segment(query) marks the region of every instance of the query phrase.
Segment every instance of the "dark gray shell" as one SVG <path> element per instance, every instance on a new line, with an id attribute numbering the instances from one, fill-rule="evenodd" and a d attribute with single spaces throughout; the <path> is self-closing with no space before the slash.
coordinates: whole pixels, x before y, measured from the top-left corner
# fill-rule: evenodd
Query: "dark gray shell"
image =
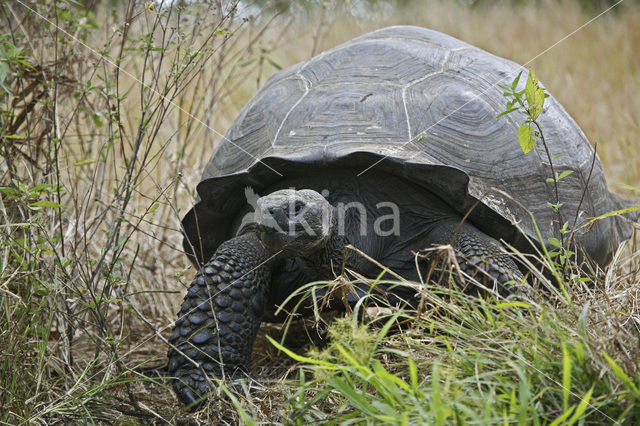
<path id="1" fill-rule="evenodd" d="M 418 27 L 395 26 L 368 33 L 273 75 L 243 109 L 214 153 L 197 188 L 200 200 L 184 219 L 186 251 L 201 261 L 210 257 L 220 243 L 232 236 L 232 222 L 246 203 L 243 188 L 251 185 L 257 192 L 291 174 L 307 174 L 313 180 L 313 169 L 331 166 L 350 167 L 365 173 L 371 167 L 401 176 L 437 194 L 464 215 L 480 199 L 469 218 L 485 232 L 519 246 L 525 246 L 521 231 L 536 240 L 533 226 L 523 207 L 532 213 L 545 241 L 558 233 L 553 224 L 554 215 L 546 202 L 554 200 L 553 185 L 545 181 L 552 176 L 542 144 L 525 156 L 518 144 L 517 131 L 524 118 L 516 113 L 495 119 L 505 108 L 506 101 L 497 83 L 509 84 L 523 67 L 443 34 Z M 608 191 L 598 157 L 591 171 L 594 151 L 580 128 L 552 96 L 546 100 L 541 124 L 552 153 L 561 156 L 553 162 L 557 171 L 574 170 L 559 186 L 564 216 L 571 224 L 580 205 L 579 222 L 625 206 L 625 202 Z M 582 249 L 601 265 L 608 263 L 615 248 L 631 235 L 631 225 L 621 217 L 601 220 L 579 239 Z M 512 197 L 517 203 L 490 188 L 497 188 Z"/>

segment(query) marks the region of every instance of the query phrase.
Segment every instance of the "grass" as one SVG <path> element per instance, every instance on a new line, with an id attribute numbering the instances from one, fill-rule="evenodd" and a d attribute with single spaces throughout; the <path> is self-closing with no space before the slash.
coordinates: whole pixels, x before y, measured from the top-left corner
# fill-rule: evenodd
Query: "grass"
<path id="1" fill-rule="evenodd" d="M 203 410 L 187 414 L 152 367 L 166 363 L 166 338 L 193 272 L 181 252 L 179 220 L 193 202 L 194 189 L 214 145 L 247 100 L 271 73 L 369 30 L 392 24 L 415 24 L 442 31 L 501 56 L 524 64 L 596 15 L 572 2 L 479 2 L 473 7 L 451 2 L 411 2 L 400 8 L 383 3 L 365 14 L 356 2 L 305 10 L 298 2 L 286 14 L 256 5 L 247 15 L 230 7 L 201 6 L 168 12 L 141 2 L 110 7 L 89 2 L 85 10 L 65 1 L 34 3 L 39 15 L 24 12 L 15 2 L 0 4 L 1 61 L 11 69 L 4 82 L 11 93 L 1 92 L 0 199 L 0 421 L 8 424 L 70 422 L 87 423 L 218 422 L 347 423 L 569 423 L 573 422 L 634 424 L 640 401 L 638 322 L 638 238 L 626 245 L 606 271 L 597 272 L 589 283 L 574 276 L 565 283 L 569 298 L 538 273 L 535 302 L 526 310 L 487 299 L 473 299 L 447 286 L 425 285 L 421 291 L 429 310 L 368 309 L 366 327 L 348 318 L 332 322 L 328 347 L 309 352 L 309 344 L 326 325 L 309 320 L 292 323 L 286 336 L 278 325 L 264 325 L 254 351 L 255 375 L 270 388 L 249 398 L 211 398 Z M 640 109 L 640 59 L 635 53 L 640 42 L 640 5 L 626 2 L 619 9 L 600 18 L 529 63 L 546 87 L 566 108 L 597 147 L 612 191 L 631 197 L 621 183 L 639 187 L 640 124 L 634 112 Z M 287 352 L 280 352 L 266 337 L 271 336 Z"/>

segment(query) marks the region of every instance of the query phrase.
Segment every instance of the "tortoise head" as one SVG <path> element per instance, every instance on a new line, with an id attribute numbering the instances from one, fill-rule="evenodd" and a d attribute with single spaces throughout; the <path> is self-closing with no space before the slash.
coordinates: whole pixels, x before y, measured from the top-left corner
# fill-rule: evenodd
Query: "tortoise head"
<path id="1" fill-rule="evenodd" d="M 322 195 L 315 191 L 307 189 L 302 190 L 284 189 L 269 194 L 258 199 L 255 214 L 257 234 L 264 246 L 275 253 L 281 251 L 283 256 L 303 256 L 312 254 L 325 247 L 336 227 L 335 209 Z"/>

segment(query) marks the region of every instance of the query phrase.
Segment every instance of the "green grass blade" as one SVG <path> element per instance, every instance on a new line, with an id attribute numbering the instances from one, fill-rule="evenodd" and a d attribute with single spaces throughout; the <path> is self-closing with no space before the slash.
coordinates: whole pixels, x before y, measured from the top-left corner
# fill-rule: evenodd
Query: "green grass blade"
<path id="1" fill-rule="evenodd" d="M 629 377 L 617 363 L 603 351 L 603 355 L 610 366 L 613 372 L 629 389 L 636 398 L 640 398 L 640 393 L 637 387 Z"/>
<path id="2" fill-rule="evenodd" d="M 568 422 L 568 426 L 572 426 L 575 422 L 581 419 L 587 408 L 589 404 L 594 387 L 592 386 L 591 388 L 584 397 L 576 409 L 574 414 Z"/>
<path id="3" fill-rule="evenodd" d="M 562 388 L 563 402 L 563 411 L 567 413 L 569 405 L 569 400 L 571 385 L 571 371 L 572 369 L 571 358 L 564 342 L 561 345 L 562 350 L 563 362 Z"/>
<path id="4" fill-rule="evenodd" d="M 266 336 L 270 343 L 274 345 L 278 349 L 286 354 L 293 359 L 299 362 L 302 362 L 314 365 L 319 365 L 325 368 L 332 370 L 338 370 L 342 368 L 338 366 L 329 362 L 324 361 L 311 358 L 299 355 L 281 345 L 269 336 Z"/>
<path id="5" fill-rule="evenodd" d="M 564 412 L 552 422 L 548 425 L 551 426 L 558 426 L 564 423 L 569 416 L 574 412 L 575 406 L 571 406 L 568 410 L 564 410 Z"/>
<path id="6" fill-rule="evenodd" d="M 415 363 L 411 357 L 408 357 L 409 371 L 410 375 L 411 387 L 414 392 L 418 389 L 418 376 L 417 367 Z"/>

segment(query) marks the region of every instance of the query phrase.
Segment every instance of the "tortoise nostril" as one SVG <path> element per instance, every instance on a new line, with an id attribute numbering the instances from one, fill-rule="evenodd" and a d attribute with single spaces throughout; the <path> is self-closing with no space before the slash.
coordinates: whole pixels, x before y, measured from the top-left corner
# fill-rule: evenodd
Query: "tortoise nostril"
<path id="1" fill-rule="evenodd" d="M 269 223 L 272 227 L 281 227 L 288 226 L 288 214 L 283 206 L 274 205 L 266 207 L 263 211 L 267 213 L 265 215 L 263 212 L 265 223 Z"/>

